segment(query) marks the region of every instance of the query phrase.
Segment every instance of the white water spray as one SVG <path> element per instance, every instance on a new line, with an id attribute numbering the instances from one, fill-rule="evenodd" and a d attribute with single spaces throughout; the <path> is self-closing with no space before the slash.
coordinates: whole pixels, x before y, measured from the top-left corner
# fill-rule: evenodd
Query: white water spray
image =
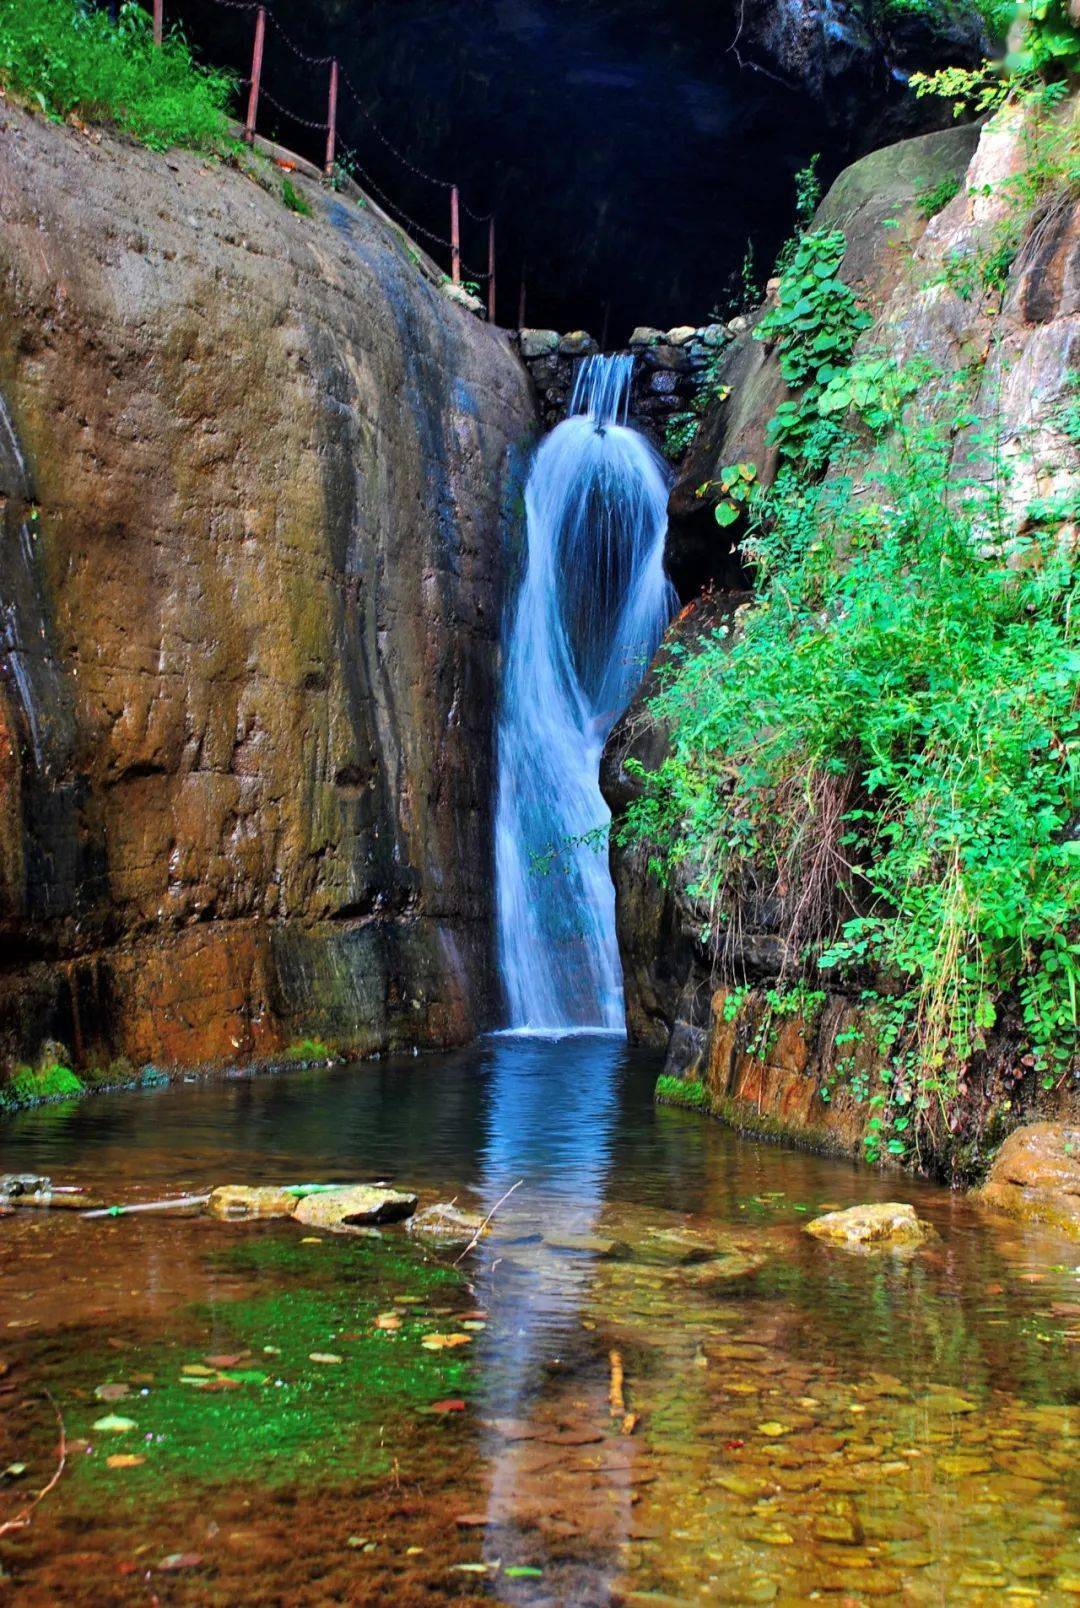
<path id="1" fill-rule="evenodd" d="M 499 791 L 495 828 L 500 962 L 511 1028 L 539 1030 L 623 1029 L 622 979 L 615 933 L 614 895 L 602 833 L 611 818 L 598 787 L 602 745 L 643 676 L 677 600 L 662 568 L 668 487 L 663 463 L 648 441 L 626 424 L 632 357 L 591 357 L 579 369 L 567 418 L 541 443 L 526 486 L 527 562 L 508 639 L 499 730 Z"/>

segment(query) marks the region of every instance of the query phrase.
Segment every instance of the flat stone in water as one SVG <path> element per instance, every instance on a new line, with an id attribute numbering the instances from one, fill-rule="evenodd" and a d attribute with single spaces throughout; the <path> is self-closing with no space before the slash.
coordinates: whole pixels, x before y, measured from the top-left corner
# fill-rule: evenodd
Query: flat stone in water
<path id="1" fill-rule="evenodd" d="M 206 1206 L 206 1214 L 218 1220 L 233 1221 L 290 1217 L 297 1202 L 297 1196 L 278 1186 L 225 1185 L 214 1189 Z"/>
<path id="2" fill-rule="evenodd" d="M 371 1185 L 350 1185 L 304 1196 L 295 1203 L 292 1214 L 295 1220 L 307 1226 L 326 1228 L 349 1225 L 399 1221 L 412 1215 L 417 1205 L 417 1197 L 413 1194 Z"/>
<path id="3" fill-rule="evenodd" d="M 924 1243 L 934 1232 L 930 1226 L 918 1218 L 913 1207 L 906 1203 L 889 1202 L 868 1204 L 829 1213 L 806 1224 L 804 1229 L 808 1234 L 842 1248 L 860 1250 L 911 1247 Z"/>

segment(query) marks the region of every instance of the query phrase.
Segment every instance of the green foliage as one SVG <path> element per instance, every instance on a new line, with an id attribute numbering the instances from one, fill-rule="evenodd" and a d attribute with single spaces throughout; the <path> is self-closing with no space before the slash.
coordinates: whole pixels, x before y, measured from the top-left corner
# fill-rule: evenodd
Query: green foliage
<path id="1" fill-rule="evenodd" d="M 312 207 L 304 193 L 295 187 L 287 177 L 282 182 L 281 198 L 287 209 L 303 217 L 312 217 Z"/>
<path id="2" fill-rule="evenodd" d="M 697 1109 L 707 1106 L 708 1096 L 704 1085 L 699 1081 L 663 1074 L 658 1077 L 654 1090 L 655 1098 L 662 1103 L 677 1105 Z"/>
<path id="3" fill-rule="evenodd" d="M 753 463 L 739 463 L 721 468 L 719 480 L 706 482 L 698 489 L 697 496 L 703 496 L 718 492 L 720 496 L 714 508 L 714 516 L 718 525 L 724 528 L 735 524 L 750 505 L 757 486 L 757 469 Z"/>
<path id="4" fill-rule="evenodd" d="M 700 414 L 696 412 L 682 411 L 671 416 L 665 423 L 662 449 L 665 456 L 672 462 L 679 461 L 692 445 L 696 437 L 700 423 Z"/>
<path id="5" fill-rule="evenodd" d="M 25 1065 L 18 1065 L 4 1084 L 0 1085 L 0 1110 L 12 1110 L 49 1101 L 77 1096 L 84 1092 L 84 1085 L 70 1068 L 58 1062 L 50 1062 L 36 1068 Z"/>
<path id="6" fill-rule="evenodd" d="M 1011 95 L 1029 95 L 1045 85 L 1061 86 L 1080 71 L 1080 33 L 1069 16 L 1069 0 L 1031 0 L 1026 4 L 1008 4 L 1003 0 L 989 0 L 980 7 L 990 35 L 1001 41 L 1008 35 L 1012 45 L 1003 62 L 987 61 L 975 68 L 948 67 L 935 72 L 912 74 L 911 85 L 917 96 L 935 95 L 952 101 L 954 116 L 981 115 L 996 109 Z"/>
<path id="7" fill-rule="evenodd" d="M 942 211 L 960 191 L 962 184 L 961 175 L 951 175 L 920 191 L 917 198 L 918 210 L 924 219 L 929 220 Z"/>
<path id="8" fill-rule="evenodd" d="M 56 119 L 74 114 L 91 121 L 107 121 L 157 150 L 180 144 L 205 149 L 227 143 L 226 109 L 234 86 L 230 74 L 199 68 L 181 34 L 173 32 L 158 49 L 153 45 L 150 14 L 132 0 L 122 5 L 116 24 L 104 12 L 84 7 L 73 0 L 0 0 L 0 83 Z"/>
<path id="9" fill-rule="evenodd" d="M 299 1062 L 324 1061 L 328 1059 L 331 1053 L 327 1045 L 321 1039 L 308 1037 L 289 1045 L 284 1054 L 284 1058 L 289 1061 Z"/>
<path id="10" fill-rule="evenodd" d="M 795 187 L 796 219 L 801 233 L 809 228 L 821 199 L 822 187 L 818 170 L 820 159 L 820 153 L 815 153 L 806 165 L 796 173 L 794 183 Z"/>
<path id="11" fill-rule="evenodd" d="M 874 454 L 856 457 L 846 434 L 824 485 L 788 482 L 755 505 L 756 540 L 768 554 L 771 583 L 735 638 L 720 630 L 678 662 L 652 708 L 673 732 L 671 750 L 618 830 L 622 841 L 648 841 L 659 874 L 690 868 L 691 891 L 714 909 L 716 943 L 747 882 L 807 890 L 826 851 L 836 899 L 813 927 L 789 917 L 788 943 L 814 983 L 836 976 L 888 979 L 878 1018 L 888 1084 L 871 1094 L 873 1151 L 905 1152 L 935 1108 L 948 1105 L 1004 1005 L 1015 999 L 1034 1064 L 1055 1080 L 1080 1050 L 1080 720 L 1075 571 L 1058 537 L 1066 507 L 1019 537 L 1002 524 L 995 443 L 978 445 L 964 495 L 948 489 L 951 439 L 973 422 L 960 409 L 940 427 L 914 424 L 904 403 L 912 378 L 861 390 L 855 366 L 846 375 L 852 404 L 878 412 Z M 790 296 L 775 326 L 804 337 Z M 797 351 L 791 373 L 820 378 Z"/>
<path id="12" fill-rule="evenodd" d="M 770 427 L 770 436 L 787 459 L 804 460 L 810 468 L 821 467 L 835 443 L 836 430 L 823 424 L 817 405 L 824 391 L 850 359 L 859 335 L 870 323 L 869 315 L 860 308 L 853 292 L 839 274 L 847 244 L 841 231 L 814 230 L 803 235 L 780 281 L 776 302 L 754 329 L 755 338 L 776 345 L 783 379 L 799 396 L 778 406 Z"/>

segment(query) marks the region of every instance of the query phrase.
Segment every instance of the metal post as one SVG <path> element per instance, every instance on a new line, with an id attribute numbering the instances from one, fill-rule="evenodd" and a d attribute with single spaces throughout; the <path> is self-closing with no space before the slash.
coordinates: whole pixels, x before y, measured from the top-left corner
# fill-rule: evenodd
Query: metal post
<path id="1" fill-rule="evenodd" d="M 457 185 L 453 185 L 451 189 L 450 212 L 451 246 L 451 276 L 453 284 L 460 284 L 461 278 L 460 228 L 459 207 L 459 190 Z"/>
<path id="2" fill-rule="evenodd" d="M 519 291 L 517 326 L 519 330 L 525 328 L 526 300 L 525 266 L 523 263 Z"/>
<path id="3" fill-rule="evenodd" d="M 488 320 L 493 325 L 496 320 L 496 283 L 495 260 L 495 221 L 493 217 L 489 219 L 488 240 Z"/>
<path id="4" fill-rule="evenodd" d="M 259 5 L 256 16 L 251 75 L 247 112 L 244 130 L 244 139 L 250 144 L 254 143 L 264 46 L 266 12 L 265 7 Z"/>
<path id="5" fill-rule="evenodd" d="M 153 40 L 155 45 L 161 46 L 163 38 L 163 0 L 153 0 Z"/>
<path id="6" fill-rule="evenodd" d="M 325 171 L 327 178 L 332 178 L 334 169 L 336 134 L 336 123 L 338 80 L 338 60 L 332 59 L 330 66 Z"/>

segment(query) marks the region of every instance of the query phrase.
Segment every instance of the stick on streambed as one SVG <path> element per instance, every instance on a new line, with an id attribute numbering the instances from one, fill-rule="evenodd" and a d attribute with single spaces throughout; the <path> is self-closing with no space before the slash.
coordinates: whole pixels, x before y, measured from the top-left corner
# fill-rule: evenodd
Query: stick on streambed
<path id="1" fill-rule="evenodd" d="M 160 1211 L 205 1205 L 210 1200 L 210 1193 L 198 1195 L 190 1195 L 153 1202 L 139 1203 L 126 1206 L 116 1205 L 105 1208 L 90 1210 L 80 1214 L 83 1219 L 110 1217 L 139 1213 Z"/>

